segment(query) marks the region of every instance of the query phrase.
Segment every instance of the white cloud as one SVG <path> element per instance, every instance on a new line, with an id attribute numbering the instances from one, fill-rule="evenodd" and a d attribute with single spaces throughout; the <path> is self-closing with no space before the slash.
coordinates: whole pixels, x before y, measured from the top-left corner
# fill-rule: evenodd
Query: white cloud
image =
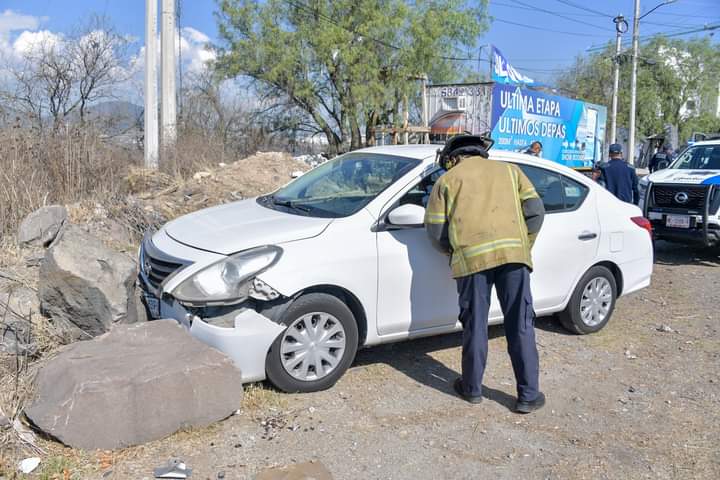
<path id="1" fill-rule="evenodd" d="M 1 13 L 0 14 L 0 38 L 8 39 L 11 32 L 23 30 L 35 30 L 39 27 L 41 22 L 47 20 L 47 17 L 37 17 L 35 16 L 22 14 L 8 9 Z"/>
<path id="2" fill-rule="evenodd" d="M 178 52 L 182 59 L 183 65 L 183 69 L 193 73 L 197 73 L 206 69 L 208 62 L 215 60 L 216 55 L 209 45 L 210 39 L 207 35 L 191 27 L 184 27 L 182 30 L 181 39 Z"/>
<path id="3" fill-rule="evenodd" d="M 33 32 L 28 30 L 22 32 L 12 44 L 12 51 L 17 56 L 30 53 L 34 50 L 41 48 L 45 48 L 50 49 L 56 46 L 62 38 L 62 36 L 46 30 Z"/>
<path id="4" fill-rule="evenodd" d="M 210 39 L 207 35 L 191 27 L 183 27 L 182 32 L 184 37 L 195 43 L 209 43 Z"/>

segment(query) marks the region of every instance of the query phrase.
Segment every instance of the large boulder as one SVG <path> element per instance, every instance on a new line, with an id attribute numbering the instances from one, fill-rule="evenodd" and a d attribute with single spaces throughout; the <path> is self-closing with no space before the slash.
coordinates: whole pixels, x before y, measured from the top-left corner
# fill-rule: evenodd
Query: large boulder
<path id="1" fill-rule="evenodd" d="M 67 212 L 65 208 L 59 205 L 54 205 L 41 208 L 29 214 L 22 222 L 19 227 L 17 238 L 19 246 L 25 246 L 34 245 L 46 247 L 54 240 L 67 220 Z"/>
<path id="2" fill-rule="evenodd" d="M 117 326 L 111 332 L 87 342 L 78 342 L 68 346 L 40 369 L 36 381 L 35 399 L 25 413 L 36 427 L 69 446 L 86 449 L 113 449 L 135 445 L 162 438 L 180 429 L 208 425 L 229 416 L 240 407 L 242 396 L 241 375 L 229 357 L 193 338 L 173 320 L 158 320 L 150 322 Z"/>
<path id="3" fill-rule="evenodd" d="M 136 319 L 136 309 L 134 305 L 134 284 L 136 276 L 136 263 L 126 255 L 109 250 L 100 240 L 76 226 L 67 226 L 60 234 L 53 244 L 46 252 L 40 270 L 39 292 L 41 311 L 50 318 L 67 341 L 90 338 L 106 332 L 114 323 L 133 323 Z"/>

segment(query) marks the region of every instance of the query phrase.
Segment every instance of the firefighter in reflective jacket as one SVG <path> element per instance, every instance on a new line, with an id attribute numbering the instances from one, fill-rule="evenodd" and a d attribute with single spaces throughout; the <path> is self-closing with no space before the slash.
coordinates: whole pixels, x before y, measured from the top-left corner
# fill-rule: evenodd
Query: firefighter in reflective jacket
<path id="1" fill-rule="evenodd" d="M 545 211 L 541 200 L 529 180 L 516 165 L 489 160 L 487 151 L 492 144 L 492 140 L 477 136 L 463 135 L 452 138 L 439 154 L 439 161 L 448 171 L 434 185 L 427 207 L 425 221 L 426 229 L 435 248 L 449 256 L 453 276 L 457 282 L 461 322 L 463 326 L 462 376 L 455 380 L 454 389 L 459 396 L 472 403 L 479 403 L 482 399 L 482 383 L 487 357 L 488 334 L 487 330 L 492 287 L 495 286 L 504 316 L 504 325 L 508 348 L 517 384 L 517 399 L 515 410 L 520 413 L 528 413 L 544 406 L 545 398 L 539 389 L 539 367 L 534 328 L 534 317 L 529 276 L 532 267 L 531 248 L 542 224 Z"/>

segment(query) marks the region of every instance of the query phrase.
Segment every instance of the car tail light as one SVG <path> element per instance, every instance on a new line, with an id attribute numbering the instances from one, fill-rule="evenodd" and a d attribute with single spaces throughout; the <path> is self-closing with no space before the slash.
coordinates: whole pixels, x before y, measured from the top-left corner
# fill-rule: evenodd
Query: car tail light
<path id="1" fill-rule="evenodd" d="M 632 217 L 631 220 L 637 225 L 641 228 L 642 228 L 648 231 L 648 233 L 652 236 L 653 231 L 651 222 L 646 218 L 641 216 L 639 217 Z"/>

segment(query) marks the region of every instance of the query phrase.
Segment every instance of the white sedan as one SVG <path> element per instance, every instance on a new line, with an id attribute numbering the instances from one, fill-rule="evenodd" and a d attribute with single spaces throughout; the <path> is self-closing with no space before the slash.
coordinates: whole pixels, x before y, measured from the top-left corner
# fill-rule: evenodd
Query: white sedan
<path id="1" fill-rule="evenodd" d="M 342 155 L 304 174 L 273 194 L 205 209 L 174 220 L 144 239 L 140 252 L 140 278 L 152 318 L 177 318 L 192 335 L 229 355 L 240 369 L 245 382 L 267 379 L 283 391 L 315 391 L 331 387 L 353 362 L 357 348 L 459 330 L 456 284 L 452 278 L 447 258 L 433 249 L 423 228 L 424 206 L 433 184 L 443 172 L 435 162 L 437 145 L 374 147 Z M 519 153 L 491 151 L 491 161 L 514 162 L 527 174 L 545 203 L 546 218 L 533 250 L 532 292 L 537 315 L 559 314 L 564 326 L 577 334 L 599 331 L 610 319 L 618 297 L 650 285 L 653 257 L 649 224 L 638 207 L 620 201 L 585 176 L 559 165 Z M 500 307 L 495 297 L 491 307 L 491 323 L 503 323 Z"/>

